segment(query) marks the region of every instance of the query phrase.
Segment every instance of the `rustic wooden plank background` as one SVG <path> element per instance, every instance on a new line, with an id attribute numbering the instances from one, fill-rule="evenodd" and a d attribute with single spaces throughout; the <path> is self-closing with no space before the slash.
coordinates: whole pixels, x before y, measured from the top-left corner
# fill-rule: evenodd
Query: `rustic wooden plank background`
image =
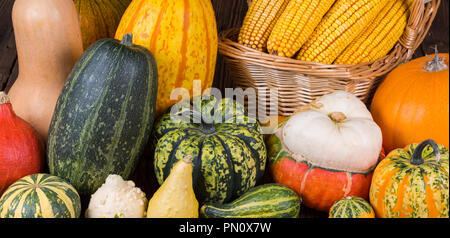
<path id="1" fill-rule="evenodd" d="M 0 91 L 8 91 L 16 79 L 18 71 L 17 56 L 16 52 L 14 34 L 11 19 L 11 12 L 14 0 L 0 0 Z M 431 46 L 437 45 L 441 52 L 449 52 L 449 0 L 442 0 L 439 10 L 427 37 L 415 53 L 414 57 L 419 57 L 432 52 Z M 240 26 L 247 10 L 247 0 L 212 0 L 215 11 L 217 22 L 219 32 L 226 29 Z M 215 80 L 213 86 L 222 90 L 233 85 L 225 64 L 223 59 L 219 54 L 216 69 Z M 150 195 L 155 189 L 155 185 L 154 176 L 152 176 L 151 161 L 146 157 L 139 168 L 148 176 L 136 180 L 141 182 L 136 182 L 138 186 L 144 187 L 143 191 Z M 302 206 L 301 218 L 326 218 L 328 214 L 315 211 Z M 265 182 L 270 182 L 270 176 L 266 176 Z"/>

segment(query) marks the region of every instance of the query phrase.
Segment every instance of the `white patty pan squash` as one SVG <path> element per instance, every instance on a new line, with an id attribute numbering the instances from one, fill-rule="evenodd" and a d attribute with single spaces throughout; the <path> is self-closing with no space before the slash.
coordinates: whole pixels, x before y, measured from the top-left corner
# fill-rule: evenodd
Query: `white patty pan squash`
<path id="1" fill-rule="evenodd" d="M 88 208 L 85 213 L 85 218 L 144 218 L 146 214 L 146 210 L 148 201 L 144 192 L 142 192 L 140 188 L 136 187 L 134 181 L 125 181 L 120 175 L 109 175 L 104 183 L 91 197 Z"/>
<path id="2" fill-rule="evenodd" d="M 335 170 L 361 173 L 365 173 L 373 170 L 377 163 L 382 146 L 382 133 L 380 127 L 374 122 L 370 113 L 364 103 L 354 95 L 350 93 L 342 91 L 338 91 L 323 96 L 301 110 L 290 118 L 285 124 L 282 129 L 282 140 L 284 145 L 294 158 L 302 161 L 306 161 L 313 166 Z"/>

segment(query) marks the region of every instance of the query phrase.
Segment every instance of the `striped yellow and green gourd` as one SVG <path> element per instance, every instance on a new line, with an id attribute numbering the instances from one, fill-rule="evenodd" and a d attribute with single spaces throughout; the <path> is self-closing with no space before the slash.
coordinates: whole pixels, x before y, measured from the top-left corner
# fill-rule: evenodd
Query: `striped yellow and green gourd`
<path id="1" fill-rule="evenodd" d="M 272 183 L 273 184 L 265 184 L 253 188 L 232 202 L 227 204 L 206 204 L 201 207 L 200 214 L 202 217 L 209 218 L 297 218 L 300 212 L 301 202 L 301 198 L 290 188 L 284 185 Z"/>
<path id="2" fill-rule="evenodd" d="M 126 34 L 130 33 L 134 34 L 133 43 L 147 48 L 155 57 L 158 69 L 158 91 L 156 108 L 157 116 L 162 116 L 170 106 L 178 102 L 171 97 L 174 88 L 183 88 L 192 93 L 199 84 L 194 82 L 200 82 L 202 92 L 212 86 L 214 77 L 218 47 L 218 36 L 216 20 L 211 0 L 133 0 L 123 15 L 116 32 L 115 38 L 119 40 Z"/>
<path id="3" fill-rule="evenodd" d="M 117 174 L 127 179 L 133 172 L 150 136 L 154 122 L 158 81 L 156 63 L 151 53 L 145 48 L 132 44 L 132 34 L 126 34 L 122 41 L 109 38 L 99 40 L 85 51 L 74 67 L 59 97 L 50 126 L 47 148 L 47 156 L 50 173 L 67 180 L 74 186 L 83 198 L 89 198 L 102 184 L 110 174 Z"/>
<path id="4" fill-rule="evenodd" d="M 373 177 L 370 192 L 370 202 L 375 211 L 377 217 L 382 218 L 449 218 L 449 154 L 448 149 L 441 145 L 436 144 L 433 140 L 427 140 L 419 144 L 411 144 L 402 149 L 398 149 L 391 151 L 383 161 L 376 167 Z"/>
<path id="5" fill-rule="evenodd" d="M 0 199 L 0 218 L 76 218 L 80 217 L 81 209 L 81 204 L 80 197 L 74 187 L 61 178 L 48 174 L 41 173 L 26 176 L 18 180 L 7 189 Z"/>
<path id="6" fill-rule="evenodd" d="M 267 158 L 266 149 L 263 136 L 260 132 L 261 128 L 258 122 L 247 114 L 243 105 L 229 98 L 219 99 L 213 97 L 204 98 L 196 97 L 192 100 L 187 100 L 173 106 L 169 113 L 165 114 L 155 125 L 154 137 L 153 141 L 155 146 L 154 167 L 157 180 L 161 184 L 168 177 L 173 166 L 180 160 L 189 155 L 193 155 L 193 184 L 195 193 L 199 203 L 207 202 L 224 203 L 236 198 L 255 186 L 257 181 L 261 178 L 264 172 Z"/>
<path id="7" fill-rule="evenodd" d="M 335 60 L 356 37 L 374 20 L 381 10 L 389 0 L 337 0 L 321 21 L 307 41 L 301 49 L 297 57 L 299 60 L 316 62 L 326 64 L 332 64 Z"/>
<path id="8" fill-rule="evenodd" d="M 290 1 L 291 0 L 254 0 L 251 4 L 247 13 L 244 19 L 238 38 L 239 43 L 257 50 L 262 51 L 267 47 L 267 41 L 277 21 L 278 20 Z"/>
<path id="9" fill-rule="evenodd" d="M 377 60 L 387 55 L 392 48 L 393 48 L 405 31 L 406 25 L 410 15 L 412 0 L 395 0 L 393 1 L 389 1 L 376 18 L 368 27 L 368 28 L 361 33 L 338 57 L 334 63 L 337 64 L 355 64 L 368 62 Z"/>
<path id="10" fill-rule="evenodd" d="M 267 44 L 267 48 L 268 52 L 274 55 L 289 57 L 294 56 L 314 31 L 316 27 L 336 0 L 291 0 L 275 25 L 269 37 Z"/>
<path id="11" fill-rule="evenodd" d="M 335 202 L 330 209 L 329 214 L 329 218 L 375 218 L 375 214 L 373 209 L 369 202 L 360 197 L 354 196 L 349 196 Z"/>

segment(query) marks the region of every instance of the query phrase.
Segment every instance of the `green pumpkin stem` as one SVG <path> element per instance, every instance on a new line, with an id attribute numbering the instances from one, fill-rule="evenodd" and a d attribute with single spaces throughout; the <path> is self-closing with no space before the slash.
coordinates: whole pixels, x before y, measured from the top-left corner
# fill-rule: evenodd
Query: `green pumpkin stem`
<path id="1" fill-rule="evenodd" d="M 216 132 L 216 126 L 213 124 L 201 124 L 199 129 L 205 134 L 212 134 Z"/>
<path id="2" fill-rule="evenodd" d="M 129 47 L 133 45 L 133 38 L 132 33 L 130 33 L 123 35 L 123 37 L 121 43 L 122 44 Z"/>
<path id="3" fill-rule="evenodd" d="M 424 149 L 429 145 L 431 146 L 435 155 L 437 161 L 441 160 L 440 159 L 440 152 L 439 147 L 436 142 L 430 139 L 428 139 L 418 145 L 415 149 L 412 156 L 411 160 L 411 164 L 418 165 L 420 165 L 424 163 L 424 160 L 422 156 L 423 152 Z"/>

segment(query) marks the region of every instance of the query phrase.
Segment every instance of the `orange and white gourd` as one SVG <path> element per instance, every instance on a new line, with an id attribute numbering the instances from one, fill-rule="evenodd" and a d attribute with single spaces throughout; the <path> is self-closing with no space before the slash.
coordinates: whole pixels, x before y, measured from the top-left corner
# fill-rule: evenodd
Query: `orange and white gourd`
<path id="1" fill-rule="evenodd" d="M 327 212 L 335 201 L 347 196 L 359 196 L 368 200 L 369 189 L 372 173 L 380 158 L 379 157 L 382 150 L 382 133 L 364 104 L 355 95 L 342 91 L 338 91 L 322 97 L 302 109 L 282 124 L 277 130 L 275 134 L 270 136 L 267 141 L 271 168 L 275 181 L 293 188 L 303 199 L 306 206 Z"/>

